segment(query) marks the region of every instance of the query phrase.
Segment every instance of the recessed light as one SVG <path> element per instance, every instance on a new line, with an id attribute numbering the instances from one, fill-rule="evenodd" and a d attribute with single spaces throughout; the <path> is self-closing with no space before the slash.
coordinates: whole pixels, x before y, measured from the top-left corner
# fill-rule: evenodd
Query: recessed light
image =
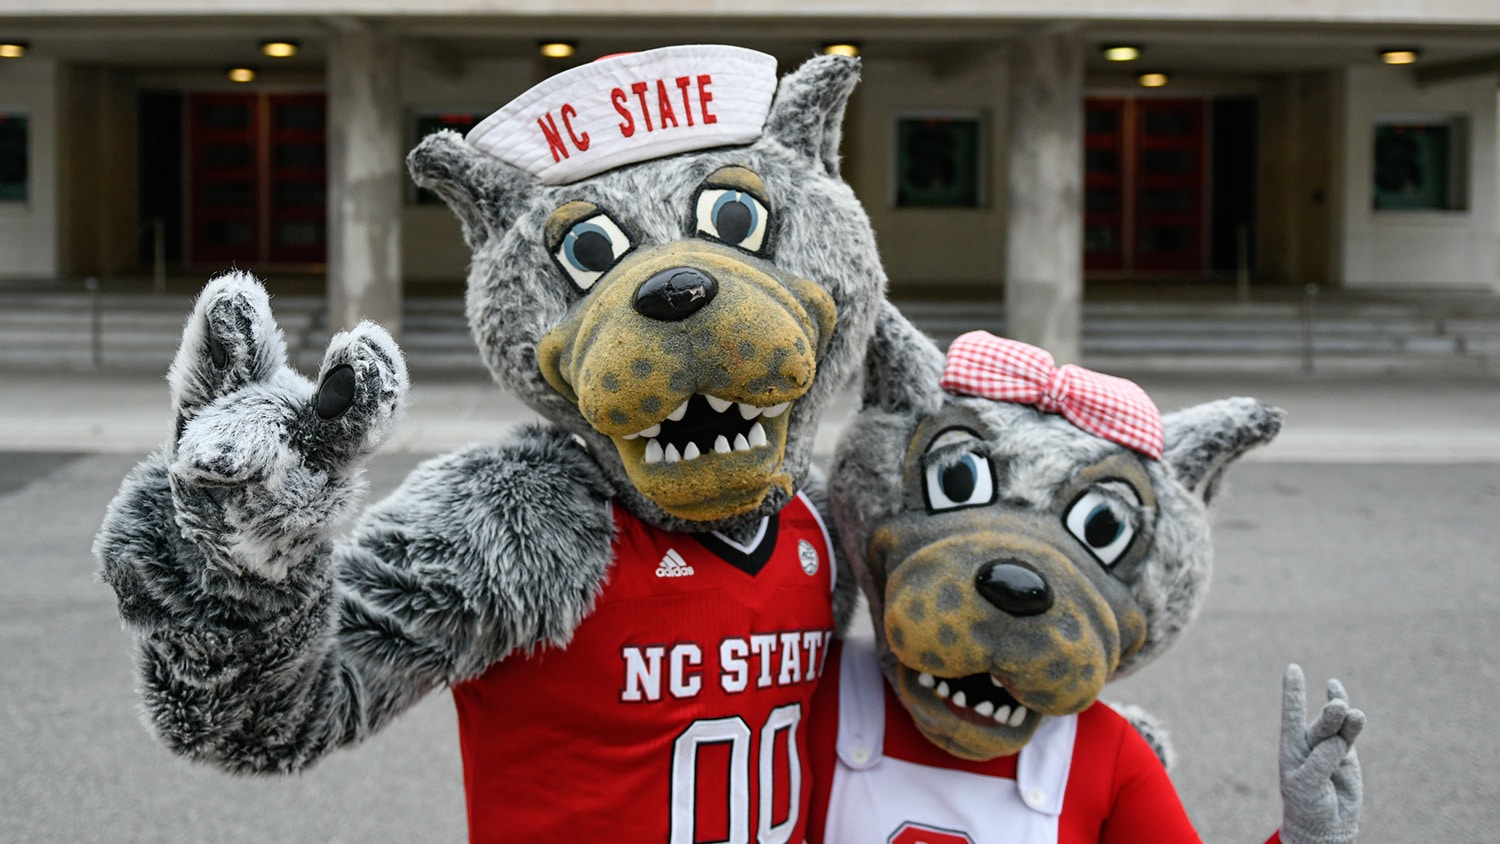
<path id="1" fill-rule="evenodd" d="M 837 55 L 849 57 L 859 57 L 861 46 L 858 42 L 827 42 L 822 45 L 822 53 L 826 55 Z"/>
<path id="2" fill-rule="evenodd" d="M 232 67 L 225 70 L 226 74 L 231 81 L 238 83 L 247 83 L 253 81 L 257 75 L 256 69 L 249 67 Z"/>
<path id="3" fill-rule="evenodd" d="M 549 58 L 559 59 L 572 57 L 576 51 L 576 43 L 563 41 L 540 42 L 538 48 L 542 56 Z"/>
<path id="4" fill-rule="evenodd" d="M 1379 49 L 1378 53 L 1381 59 L 1385 64 L 1396 65 L 1414 64 L 1420 58 L 1421 50 L 1415 47 L 1388 47 Z"/>
<path id="5" fill-rule="evenodd" d="M 1169 78 L 1167 73 L 1161 71 L 1143 72 L 1138 77 L 1138 82 L 1142 87 L 1153 88 L 1163 87 L 1168 84 Z"/>
<path id="6" fill-rule="evenodd" d="M 23 41 L 4 41 L 0 43 L 0 58 L 20 58 L 25 56 L 29 48 L 29 42 Z"/>
<path id="7" fill-rule="evenodd" d="M 267 57 L 276 58 L 285 58 L 295 56 L 299 50 L 299 41 L 285 39 L 265 40 L 260 45 L 261 52 Z"/>
<path id="8" fill-rule="evenodd" d="M 1134 61 L 1140 58 L 1143 48 L 1138 45 L 1106 45 L 1101 48 L 1102 55 L 1105 59 L 1112 62 L 1125 62 Z"/>

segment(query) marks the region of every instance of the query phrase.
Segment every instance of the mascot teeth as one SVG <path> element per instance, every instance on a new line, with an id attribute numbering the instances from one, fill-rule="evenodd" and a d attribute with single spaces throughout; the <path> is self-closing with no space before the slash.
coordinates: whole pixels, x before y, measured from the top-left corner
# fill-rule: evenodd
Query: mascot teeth
<path id="1" fill-rule="evenodd" d="M 646 464 L 689 462 L 708 453 L 724 455 L 736 452 L 747 452 L 768 446 L 771 441 L 760 418 L 777 418 L 791 406 L 789 401 L 769 407 L 762 407 L 706 394 L 698 394 L 684 401 L 662 421 L 635 433 L 623 436 L 624 440 L 648 439 L 643 459 Z M 737 413 L 729 413 L 730 408 L 735 408 Z"/>

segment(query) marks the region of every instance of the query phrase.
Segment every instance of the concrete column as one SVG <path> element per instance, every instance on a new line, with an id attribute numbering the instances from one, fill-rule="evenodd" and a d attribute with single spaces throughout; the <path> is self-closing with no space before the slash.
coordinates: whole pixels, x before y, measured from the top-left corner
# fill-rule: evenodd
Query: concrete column
<path id="1" fill-rule="evenodd" d="M 1038 26 L 1015 41 L 1011 52 L 1008 132 L 1005 305 L 1008 336 L 1049 350 L 1060 363 L 1076 361 L 1080 355 L 1082 272 L 1083 46 L 1075 31 Z"/>
<path id="2" fill-rule="evenodd" d="M 401 233 L 402 193 L 405 183 L 403 130 L 399 88 L 399 55 L 397 39 L 383 24 L 345 19 L 334 21 L 328 61 L 329 122 L 328 277 L 329 329 L 350 329 L 362 319 L 375 320 L 399 336 L 401 312 Z"/>

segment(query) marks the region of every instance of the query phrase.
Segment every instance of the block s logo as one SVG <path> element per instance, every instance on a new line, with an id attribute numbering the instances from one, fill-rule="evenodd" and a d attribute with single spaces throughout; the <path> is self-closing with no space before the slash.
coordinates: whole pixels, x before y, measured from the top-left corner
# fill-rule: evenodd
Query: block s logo
<path id="1" fill-rule="evenodd" d="M 904 822 L 887 840 L 888 844 L 973 844 L 973 840 L 965 833 L 941 829 L 911 822 Z"/>

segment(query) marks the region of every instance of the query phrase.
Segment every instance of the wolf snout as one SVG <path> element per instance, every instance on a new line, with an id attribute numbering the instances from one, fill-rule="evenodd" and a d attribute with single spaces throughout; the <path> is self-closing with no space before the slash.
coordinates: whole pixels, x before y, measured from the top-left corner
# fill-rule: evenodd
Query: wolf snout
<path id="1" fill-rule="evenodd" d="M 633 303 L 635 310 L 643 316 L 660 321 L 669 322 L 680 321 L 692 315 L 711 302 L 718 293 L 719 287 L 715 279 L 702 271 L 691 267 L 674 267 L 656 273 L 643 282 L 636 290 Z"/>
<path id="2" fill-rule="evenodd" d="M 1054 604 L 1053 591 L 1043 576 L 1033 568 L 1020 560 L 1012 559 L 999 559 L 984 564 L 978 571 L 975 578 L 975 587 L 984 599 L 1002 611 L 1014 616 L 1022 617 L 1039 615 L 1048 611 Z"/>

